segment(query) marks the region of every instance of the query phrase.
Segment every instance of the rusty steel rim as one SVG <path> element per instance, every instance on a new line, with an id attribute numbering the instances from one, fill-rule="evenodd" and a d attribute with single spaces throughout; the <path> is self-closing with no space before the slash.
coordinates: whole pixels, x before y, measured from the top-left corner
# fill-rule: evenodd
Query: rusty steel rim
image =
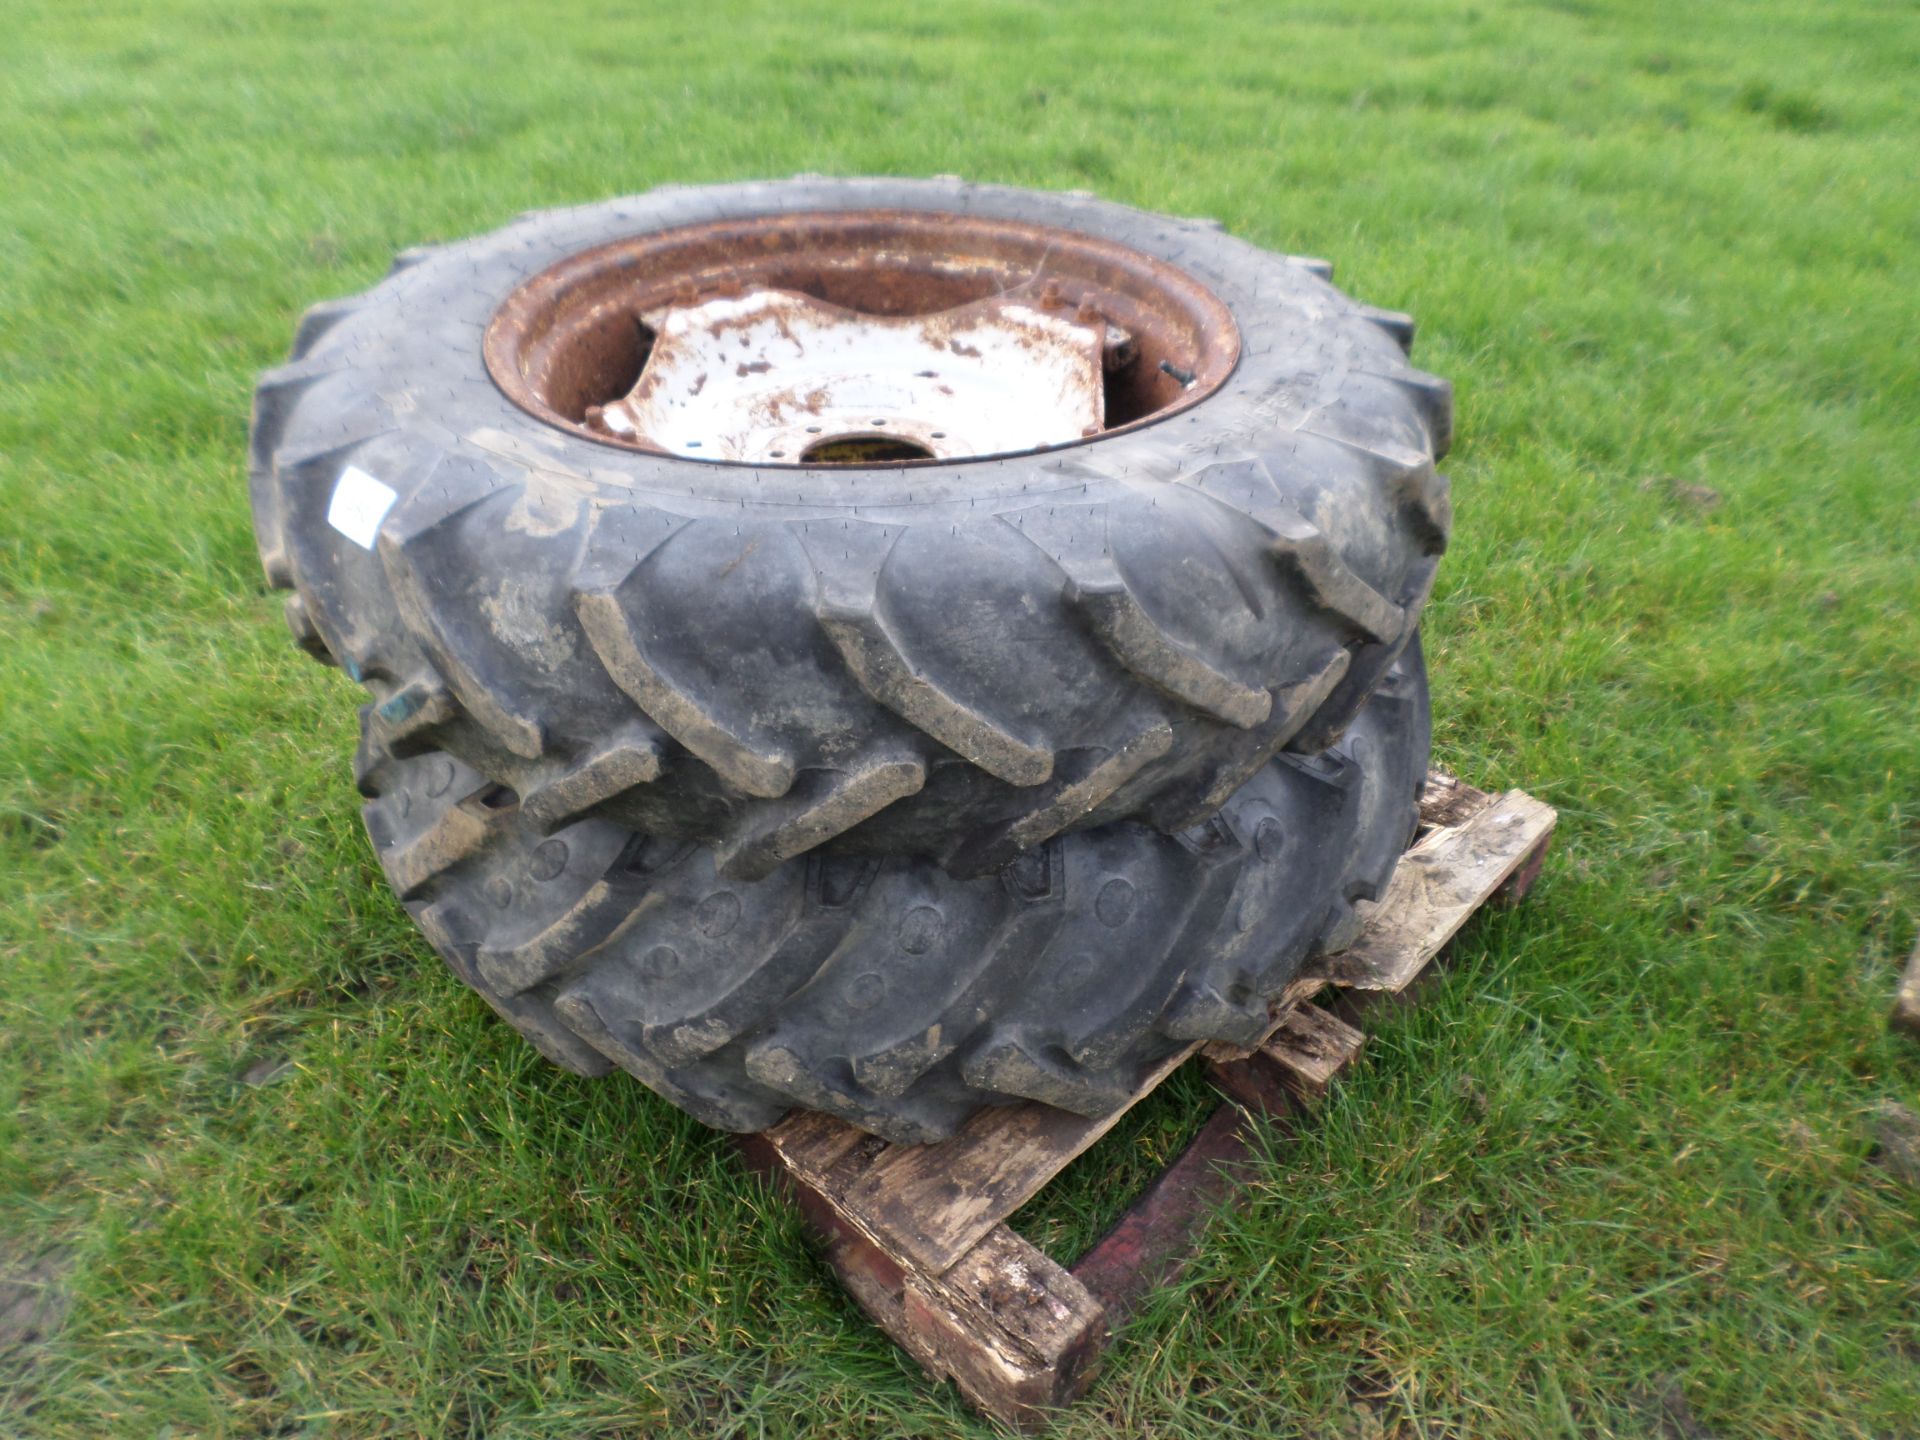
<path id="1" fill-rule="evenodd" d="M 484 339 L 489 374 L 512 403 L 543 421 L 598 443 L 710 463 L 892 469 L 1054 450 L 1141 428 L 1190 408 L 1218 389 L 1237 365 L 1241 341 L 1229 310 L 1211 291 L 1172 264 L 1110 241 L 1065 229 L 939 212 L 862 210 L 741 218 L 643 235 L 578 252 L 519 286 L 497 310 Z M 956 324 L 1007 326 L 1005 356 L 1032 350 L 1037 365 L 1060 371 L 1083 341 L 1092 346 L 1085 374 L 1054 376 L 1065 390 L 1092 385 L 1091 411 L 1069 399 L 1059 407 L 1061 433 L 1048 437 L 978 416 L 976 449 L 942 455 L 928 437 L 968 427 L 912 414 L 874 416 L 858 433 L 822 433 L 817 444 L 786 447 L 770 425 L 742 425 L 752 438 L 719 447 L 735 454 L 700 453 L 697 441 L 639 429 L 661 413 L 660 385 L 679 383 L 676 405 L 705 387 L 684 383 L 694 357 L 672 349 L 690 335 L 720 335 L 721 316 L 770 309 L 820 325 L 862 326 L 889 337 L 908 332 L 944 340 Z M 766 419 L 769 386 L 784 377 L 763 372 L 804 349 L 797 340 L 764 362 L 711 367 L 722 391 L 701 401 L 706 416 L 725 415 L 730 404 Z M 763 295 L 781 297 L 777 306 L 729 304 Z M 658 346 L 661 371 L 648 374 Z M 997 403 L 982 389 L 980 408 Z M 725 387 L 745 384 L 735 400 Z"/>

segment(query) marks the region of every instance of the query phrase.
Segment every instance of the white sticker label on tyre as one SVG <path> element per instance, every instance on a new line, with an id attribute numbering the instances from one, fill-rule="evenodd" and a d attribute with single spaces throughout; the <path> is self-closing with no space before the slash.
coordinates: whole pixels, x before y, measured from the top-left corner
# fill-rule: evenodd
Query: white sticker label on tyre
<path id="1" fill-rule="evenodd" d="M 342 473 L 334 490 L 327 515 L 328 524 L 366 550 L 373 550 L 380 524 L 397 499 L 397 492 L 370 474 L 350 465 Z"/>

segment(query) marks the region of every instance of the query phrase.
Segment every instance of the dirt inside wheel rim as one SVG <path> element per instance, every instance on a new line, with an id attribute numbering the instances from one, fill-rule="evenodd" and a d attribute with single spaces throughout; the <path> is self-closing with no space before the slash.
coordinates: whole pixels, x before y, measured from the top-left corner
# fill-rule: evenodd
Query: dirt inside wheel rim
<path id="1" fill-rule="evenodd" d="M 485 336 L 485 359 L 494 381 L 517 406 L 546 422 L 601 443 L 713 463 L 894 468 L 1051 450 L 1156 422 L 1199 403 L 1232 373 L 1241 347 L 1226 305 L 1178 267 L 1114 242 L 1059 228 L 936 212 L 869 210 L 752 217 L 657 232 L 581 251 L 522 284 L 497 311 Z M 724 319 L 745 309 L 773 319 L 755 350 L 722 331 Z M 838 392 L 809 348 L 836 348 Z M 922 357 L 941 345 L 952 374 Z"/>

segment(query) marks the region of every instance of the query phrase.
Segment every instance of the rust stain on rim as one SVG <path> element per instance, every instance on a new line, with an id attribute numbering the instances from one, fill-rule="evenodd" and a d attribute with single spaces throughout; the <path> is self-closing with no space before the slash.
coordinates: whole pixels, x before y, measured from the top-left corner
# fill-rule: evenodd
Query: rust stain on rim
<path id="1" fill-rule="evenodd" d="M 603 445 L 657 454 L 656 446 L 591 428 L 587 413 L 631 392 L 645 366 L 654 338 L 641 316 L 666 307 L 761 291 L 789 291 L 860 313 L 881 316 L 931 316 L 1000 295 L 1084 321 L 1095 316 L 1131 337 L 1127 361 L 1104 374 L 1105 427 L 1093 436 L 1037 448 L 1050 451 L 1137 429 L 1186 410 L 1217 390 L 1237 365 L 1241 341 L 1229 310 L 1212 292 L 1172 264 L 1111 241 L 1064 229 L 941 212 L 862 210 L 751 217 L 678 228 L 606 244 L 569 257 L 519 286 L 496 312 L 484 339 L 484 357 L 495 384 L 521 409 L 550 424 Z M 866 462 L 861 469 L 963 463 L 952 458 Z"/>

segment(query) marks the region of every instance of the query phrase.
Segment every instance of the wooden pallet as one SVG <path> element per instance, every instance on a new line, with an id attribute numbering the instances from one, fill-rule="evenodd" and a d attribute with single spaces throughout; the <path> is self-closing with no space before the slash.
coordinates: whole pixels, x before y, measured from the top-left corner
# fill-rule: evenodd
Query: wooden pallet
<path id="1" fill-rule="evenodd" d="M 1282 996 L 1271 1035 L 1254 1051 L 1196 1044 L 1145 1076 L 1131 1106 L 1189 1059 L 1205 1063 L 1210 1080 L 1229 1097 L 1108 1233 L 1069 1268 L 1057 1265 L 1009 1228 L 1007 1219 L 1115 1124 L 1123 1111 L 1096 1121 L 1038 1104 L 983 1110 L 946 1142 L 924 1146 L 890 1145 L 829 1116 L 799 1112 L 739 1143 L 746 1160 L 789 1191 L 815 1230 L 829 1264 L 865 1311 L 936 1378 L 951 1378 L 973 1406 L 1012 1425 L 1032 1429 L 1087 1389 L 1111 1333 L 1146 1296 L 1179 1276 L 1207 1215 L 1242 1183 L 1251 1125 L 1281 1121 L 1311 1108 L 1358 1055 L 1365 1036 L 1353 1022 L 1366 1001 L 1402 995 L 1482 904 L 1520 900 L 1541 868 L 1555 822 L 1555 810 L 1519 791 L 1490 795 L 1435 771 L 1428 779 L 1421 805 L 1421 829 L 1378 903 L 1364 905 L 1362 930 L 1349 949 L 1316 962 Z M 1314 1003 L 1326 991 L 1339 1005 Z"/>

